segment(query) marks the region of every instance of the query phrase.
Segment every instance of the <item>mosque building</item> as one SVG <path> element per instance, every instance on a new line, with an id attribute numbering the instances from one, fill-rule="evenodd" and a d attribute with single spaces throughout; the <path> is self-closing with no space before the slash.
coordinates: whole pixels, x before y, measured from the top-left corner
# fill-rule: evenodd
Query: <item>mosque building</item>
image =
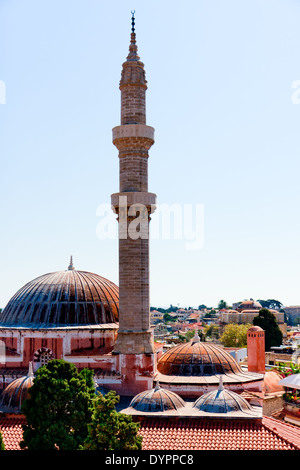
<path id="1" fill-rule="evenodd" d="M 264 421 L 260 399 L 251 402 L 247 394 L 261 398 L 270 385 L 264 366 L 263 330 L 257 327 L 249 330 L 249 369 L 242 369 L 230 353 L 220 347 L 201 342 L 197 333 L 191 341 L 175 346 L 160 356 L 156 349 L 150 324 L 149 265 L 149 228 L 150 218 L 155 209 L 156 194 L 148 192 L 148 151 L 154 143 L 154 129 L 146 124 L 146 96 L 147 84 L 144 67 L 138 54 L 136 39 L 134 15 L 132 15 L 131 37 L 128 56 L 123 64 L 119 88 L 121 92 L 121 124 L 113 129 L 113 142 L 119 153 L 119 192 L 111 195 L 112 207 L 117 216 L 119 231 L 119 287 L 100 275 L 75 269 L 72 258 L 66 270 L 45 274 L 28 283 L 14 295 L 0 314 L 0 340 L 5 346 L 5 363 L 0 364 L 0 412 L 18 412 L 32 385 L 35 371 L 52 359 L 62 359 L 72 362 L 80 369 L 86 367 L 93 369 L 96 386 L 114 390 L 130 401 L 121 411 L 130 414 L 142 422 L 141 432 L 145 438 L 145 448 L 156 449 L 151 430 L 156 430 L 156 437 L 160 440 L 161 426 L 157 420 L 161 418 L 165 424 L 164 429 L 176 430 L 184 419 L 187 432 L 201 424 L 202 429 L 209 429 L 208 421 L 224 431 L 234 421 L 238 429 L 244 429 L 249 434 L 254 428 L 273 439 L 272 422 Z M 279 448 L 300 449 L 300 441 L 278 436 Z M 165 448 L 170 449 L 174 443 L 167 443 Z M 276 384 L 281 378 L 272 376 Z M 140 232 L 135 231 L 138 219 Z M 266 449 L 273 446 L 267 440 Z M 260 448 L 264 449 L 262 439 Z"/>
<path id="2" fill-rule="evenodd" d="M 0 365 L 0 387 L 4 388 L 13 379 L 25 376 L 31 362 L 33 366 L 33 372 L 53 358 L 66 360 L 72 362 L 79 368 L 90 367 L 95 370 L 95 376 L 103 377 L 103 368 L 106 376 L 116 377 L 115 367 L 110 361 L 109 355 L 114 345 L 118 329 L 119 303 L 118 287 L 110 281 L 96 274 L 75 270 L 72 259 L 67 270 L 45 274 L 29 282 L 14 295 L 0 314 L 0 340 L 5 346 L 5 364 Z"/>
<path id="3" fill-rule="evenodd" d="M 241 392 L 245 390 L 262 391 L 263 374 L 243 371 L 229 353 L 217 347 L 200 342 L 198 335 L 190 342 L 174 347 L 158 359 L 150 326 L 149 273 L 149 231 L 150 215 L 155 211 L 156 195 L 148 191 L 148 152 L 154 141 L 154 129 L 146 124 L 146 96 L 147 84 L 144 67 L 138 54 L 134 19 L 133 15 L 129 52 L 126 60 L 123 64 L 119 88 L 121 92 L 121 124 L 113 129 L 113 143 L 119 151 L 119 192 L 111 196 L 113 210 L 117 215 L 119 230 L 119 287 L 99 275 L 74 269 L 72 256 L 67 270 L 43 275 L 25 285 L 12 298 L 0 314 L 0 339 L 6 346 L 5 367 L 0 370 L 0 381 L 3 387 L 13 379 L 25 375 L 32 361 L 33 371 L 53 358 L 69 360 L 79 368 L 86 367 L 94 369 L 96 384 L 117 390 L 118 394 L 132 396 L 150 388 L 158 381 L 165 388 L 186 396 L 197 396 L 218 386 L 219 376 L 223 374 L 223 383 L 231 390 Z M 134 220 L 140 221 L 140 232 L 131 231 Z"/>

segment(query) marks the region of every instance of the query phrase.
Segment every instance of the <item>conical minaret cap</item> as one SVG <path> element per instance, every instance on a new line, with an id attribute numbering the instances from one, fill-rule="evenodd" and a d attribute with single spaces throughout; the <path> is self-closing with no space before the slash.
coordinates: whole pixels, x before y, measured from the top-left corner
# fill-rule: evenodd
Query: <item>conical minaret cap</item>
<path id="1" fill-rule="evenodd" d="M 129 47 L 129 53 L 126 60 L 123 64 L 122 68 L 120 84 L 121 91 L 124 87 L 131 86 L 135 86 L 142 87 L 145 91 L 147 88 L 147 82 L 145 74 L 144 65 L 140 60 L 138 53 L 138 48 L 136 42 L 135 24 L 135 20 L 134 15 L 135 11 L 132 11 L 132 18 L 131 39 Z M 131 123 L 135 123 L 135 119 L 131 119 Z M 140 97 L 141 103 L 142 103 L 144 98 Z M 128 124 L 128 122 L 122 122 L 122 124 Z M 144 124 L 144 118 L 142 122 L 137 122 Z"/>

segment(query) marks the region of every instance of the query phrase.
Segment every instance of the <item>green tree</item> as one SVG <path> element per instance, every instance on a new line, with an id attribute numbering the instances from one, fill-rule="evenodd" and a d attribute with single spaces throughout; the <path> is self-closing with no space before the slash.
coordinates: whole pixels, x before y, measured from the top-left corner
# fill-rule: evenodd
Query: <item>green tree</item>
<path id="1" fill-rule="evenodd" d="M 4 443 L 1 432 L 0 434 L 0 451 L 3 450 L 5 450 L 5 446 Z"/>
<path id="2" fill-rule="evenodd" d="M 278 346 L 282 344 L 282 339 L 283 335 L 279 328 L 275 315 L 271 313 L 268 309 L 263 308 L 259 312 L 258 316 L 253 318 L 253 324 L 262 328 L 265 332 L 265 350 L 269 352 L 272 346 Z"/>
<path id="3" fill-rule="evenodd" d="M 98 394 L 94 402 L 94 409 L 91 423 L 88 427 L 88 436 L 83 445 L 79 447 L 82 450 L 112 450 L 116 451 L 123 450 L 142 450 L 142 436 L 138 435 L 139 423 L 134 423 L 131 416 L 116 411 L 115 406 L 119 401 L 120 397 L 113 391 L 109 391 L 105 396 Z"/>
<path id="4" fill-rule="evenodd" d="M 283 304 L 279 301 L 274 299 L 268 299 L 266 300 L 259 300 L 257 301 L 261 304 L 262 308 L 278 310 L 278 311 L 282 309 Z"/>
<path id="5" fill-rule="evenodd" d="M 205 328 L 205 336 L 206 338 L 210 337 L 215 339 L 219 339 L 219 326 L 215 324 L 211 324 Z"/>
<path id="6" fill-rule="evenodd" d="M 205 313 L 205 315 L 203 317 L 204 320 L 207 319 L 211 318 L 216 315 L 217 312 L 213 309 L 211 310 L 207 313 Z"/>
<path id="7" fill-rule="evenodd" d="M 222 335 L 220 339 L 221 343 L 226 347 L 243 347 L 247 346 L 247 333 L 248 329 L 253 325 L 249 324 L 243 324 L 231 323 L 226 326 Z"/>
<path id="8" fill-rule="evenodd" d="M 227 307 L 227 305 L 226 301 L 222 300 L 220 300 L 218 305 L 218 309 L 220 310 L 222 309 L 226 309 Z"/>
<path id="9" fill-rule="evenodd" d="M 177 321 L 177 317 L 175 317 L 169 314 L 170 313 L 165 313 L 163 317 L 163 319 L 165 323 L 170 322 L 175 322 Z"/>
<path id="10" fill-rule="evenodd" d="M 22 412 L 26 417 L 26 423 L 23 427 L 23 440 L 20 445 L 22 449 L 35 450 L 76 450 L 84 441 L 88 433 L 87 425 L 91 420 L 95 390 L 92 371 L 84 368 L 80 373 L 73 364 L 63 360 L 51 360 L 44 366 L 38 369 L 33 384 L 30 389 L 30 397 L 23 402 Z"/>

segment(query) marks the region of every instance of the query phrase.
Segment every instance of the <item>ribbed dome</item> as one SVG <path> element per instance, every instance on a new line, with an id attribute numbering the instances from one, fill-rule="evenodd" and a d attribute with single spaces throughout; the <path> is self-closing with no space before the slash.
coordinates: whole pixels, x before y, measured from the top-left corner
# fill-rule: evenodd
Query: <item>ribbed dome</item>
<path id="1" fill-rule="evenodd" d="M 24 286 L 14 295 L 0 314 L 0 326 L 19 326 L 42 327 L 51 327 L 67 325 L 79 325 L 111 323 L 118 321 L 118 303 L 119 299 L 118 288 L 114 283 L 96 274 L 75 270 L 71 264 L 68 270 L 43 275 L 35 279 Z"/>
<path id="2" fill-rule="evenodd" d="M 133 408 L 137 411 L 144 412 L 161 412 L 173 410 L 174 411 L 185 406 L 184 402 L 178 395 L 173 392 L 162 389 L 157 383 L 156 388 L 142 392 L 133 398 L 129 406 Z"/>
<path id="3" fill-rule="evenodd" d="M 279 386 L 279 381 L 284 377 L 275 370 L 274 371 L 270 370 L 264 374 L 263 389 L 263 391 L 266 393 L 282 392 L 284 391 L 284 387 L 280 385 Z"/>
<path id="4" fill-rule="evenodd" d="M 180 376 L 210 376 L 218 374 L 239 373 L 241 370 L 238 364 L 230 354 L 222 349 L 199 341 L 199 337 L 196 336 L 193 340 L 187 343 L 179 344 L 165 353 L 163 355 L 158 362 L 157 368 L 160 373 L 165 375 Z"/>
<path id="5" fill-rule="evenodd" d="M 220 377 L 220 383 L 218 389 L 207 393 L 203 395 L 195 402 L 193 406 L 199 410 L 208 413 L 220 413 L 241 412 L 239 411 L 246 412 L 251 411 L 252 409 L 249 403 L 242 397 L 236 393 L 229 390 L 225 390 L 223 387 L 222 380 Z"/>
<path id="6" fill-rule="evenodd" d="M 4 390 L 0 399 L 0 410 L 5 411 L 16 412 L 20 412 L 23 401 L 28 398 L 29 394 L 29 389 L 32 385 L 34 380 L 34 376 L 32 371 L 32 367 L 31 362 L 27 376 L 18 378 L 12 381 Z"/>

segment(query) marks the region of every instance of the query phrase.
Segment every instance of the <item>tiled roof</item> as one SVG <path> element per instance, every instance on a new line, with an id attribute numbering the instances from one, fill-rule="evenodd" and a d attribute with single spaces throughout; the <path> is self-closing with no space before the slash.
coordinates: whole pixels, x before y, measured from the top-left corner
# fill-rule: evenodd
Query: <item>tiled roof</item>
<path id="1" fill-rule="evenodd" d="M 188 418 L 184 419 L 168 418 L 148 418 L 141 418 L 140 433 L 143 437 L 143 450 L 300 450 L 300 429 L 294 426 L 266 416 L 261 420 L 255 420 L 199 419 Z M 9 416 L 2 416 L 0 420 L 0 431 L 2 435 L 6 450 L 20 450 L 19 444 L 22 439 L 22 424 L 25 424 L 25 419 L 21 417 Z"/>
<path id="2" fill-rule="evenodd" d="M 16 378 L 20 376 L 21 377 L 26 376 L 28 369 L 29 368 L 22 368 L 12 369 L 4 368 L 0 368 L 0 376 L 4 376 L 9 377 Z"/>
<path id="3" fill-rule="evenodd" d="M 23 433 L 22 425 L 26 423 L 25 418 L 21 417 L 16 417 L 12 416 L 8 417 L 3 416 L 5 417 L 0 417 L 0 430 L 3 440 L 5 446 L 5 450 L 21 450 L 19 443 L 22 439 Z"/>
<path id="4" fill-rule="evenodd" d="M 274 419 L 264 417 L 262 421 L 214 419 L 179 419 L 169 418 L 158 419 L 142 418 L 140 432 L 143 437 L 143 450 L 300 450 L 300 430 L 294 426 L 291 426 Z"/>

